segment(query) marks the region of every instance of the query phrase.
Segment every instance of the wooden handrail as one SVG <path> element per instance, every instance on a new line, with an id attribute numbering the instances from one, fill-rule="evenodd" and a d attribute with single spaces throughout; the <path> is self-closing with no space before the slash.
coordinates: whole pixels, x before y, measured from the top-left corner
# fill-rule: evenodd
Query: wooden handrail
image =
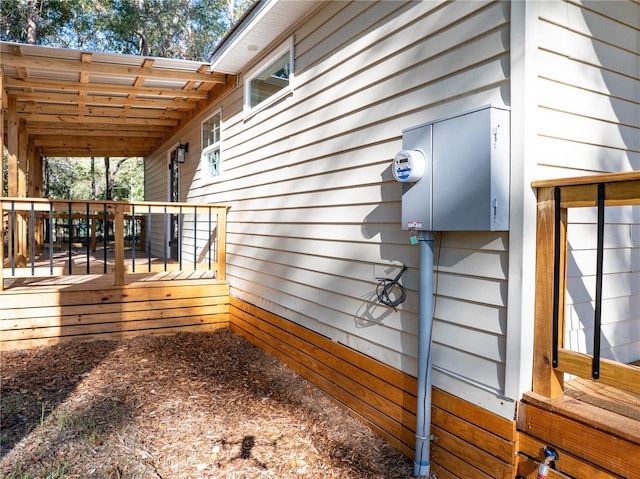
<path id="1" fill-rule="evenodd" d="M 2 223 L 0 230 L 0 243 L 3 257 L 0 263 L 0 291 L 3 287 L 2 277 L 36 275 L 35 260 L 44 244 L 45 225 L 49 225 L 50 270 L 48 274 L 42 268 L 38 268 L 37 275 L 53 275 L 53 228 L 59 219 L 66 220 L 66 227 L 70 237 L 65 241 L 69 254 L 69 271 L 72 264 L 73 237 L 74 223 L 83 222 L 83 238 L 87 243 L 87 274 L 89 270 L 89 252 L 95 252 L 97 222 L 114 222 L 114 284 L 123 285 L 127 268 L 125 264 L 125 249 L 126 223 L 133 221 L 147 226 L 139 235 L 150 241 L 147 230 L 151 225 L 147 223 L 152 218 L 162 217 L 159 223 L 162 229 L 172 221 L 180 225 L 178 232 L 183 232 L 182 224 L 189 223 L 193 247 L 183 253 L 184 235 L 176 241 L 180 255 L 179 266 L 167 265 L 167 245 L 159 246 L 165 258 L 163 270 L 182 270 L 183 259 L 193 252 L 193 260 L 188 263 L 194 269 L 214 269 L 218 279 L 224 280 L 226 271 L 225 262 L 226 244 L 226 216 L 229 206 L 222 204 L 205 204 L 162 202 L 132 202 L 110 201 L 53 200 L 38 198 L 12 198 L 2 197 L 0 201 L 0 216 Z M 8 256 L 4 258 L 5 227 L 8 234 Z M 104 231 L 104 268 L 106 273 L 106 261 L 107 231 Z M 208 233 L 209 238 L 204 245 L 199 245 L 198 239 Z M 132 241 L 135 255 L 136 241 L 135 236 Z M 205 255 L 200 250 L 205 248 L 209 248 Z M 152 269 L 149 255 L 148 270 Z M 131 267 L 135 271 L 135 257 Z M 155 238 L 156 246 L 159 239 Z"/>
<path id="2" fill-rule="evenodd" d="M 598 206 L 598 190 L 606 190 L 603 204 L 605 208 L 609 206 L 640 205 L 640 172 L 631 172 L 537 181 L 531 184 L 537 189 L 537 240 L 533 380 L 533 391 L 547 397 L 556 397 L 564 393 L 563 376 L 567 373 L 587 379 L 592 379 L 592 356 L 565 349 L 561 346 L 564 342 L 565 314 L 565 299 L 568 249 L 567 238 L 567 216 L 569 208 Z M 640 389 L 640 368 L 609 360 L 596 358 L 599 372 L 598 380 L 605 384 L 638 393 Z M 553 317 L 557 320 L 557 328 L 554 335 Z M 554 366 L 554 356 L 558 362 Z M 554 295 L 557 302 L 554 306 Z"/>

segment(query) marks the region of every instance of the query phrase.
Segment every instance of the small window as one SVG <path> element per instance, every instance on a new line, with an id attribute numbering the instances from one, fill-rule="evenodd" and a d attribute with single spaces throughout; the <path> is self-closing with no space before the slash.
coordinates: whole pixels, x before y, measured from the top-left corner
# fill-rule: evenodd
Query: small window
<path id="1" fill-rule="evenodd" d="M 221 111 L 219 111 L 202 123 L 202 156 L 201 156 L 203 176 L 210 178 L 216 177 L 220 175 L 221 159 L 220 153 L 221 137 Z"/>
<path id="2" fill-rule="evenodd" d="M 266 59 L 248 74 L 245 83 L 245 111 L 248 112 L 263 106 L 286 94 L 292 90 L 293 80 L 293 40 L 290 40 Z"/>

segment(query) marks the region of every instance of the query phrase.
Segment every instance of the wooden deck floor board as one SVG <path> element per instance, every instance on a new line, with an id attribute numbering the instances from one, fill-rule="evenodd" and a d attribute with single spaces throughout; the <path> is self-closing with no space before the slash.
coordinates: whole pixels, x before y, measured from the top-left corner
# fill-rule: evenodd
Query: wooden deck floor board
<path id="1" fill-rule="evenodd" d="M 592 381 L 577 378 L 567 382 L 565 392 L 566 396 L 620 415 L 636 421 L 640 421 L 640 395 L 638 394 L 602 384 Z"/>

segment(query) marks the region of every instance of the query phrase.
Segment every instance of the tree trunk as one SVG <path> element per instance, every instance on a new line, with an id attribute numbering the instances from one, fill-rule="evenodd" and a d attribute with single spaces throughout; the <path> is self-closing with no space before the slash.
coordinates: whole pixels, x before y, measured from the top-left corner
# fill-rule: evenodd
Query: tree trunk
<path id="1" fill-rule="evenodd" d="M 27 44 L 36 44 L 37 32 L 38 6 L 38 0 L 29 0 L 27 4 L 28 13 L 27 24 Z"/>
<path id="2" fill-rule="evenodd" d="M 104 157 L 105 168 L 106 194 L 106 200 L 108 201 L 112 200 L 112 181 L 110 167 L 110 158 L 108 157 Z"/>

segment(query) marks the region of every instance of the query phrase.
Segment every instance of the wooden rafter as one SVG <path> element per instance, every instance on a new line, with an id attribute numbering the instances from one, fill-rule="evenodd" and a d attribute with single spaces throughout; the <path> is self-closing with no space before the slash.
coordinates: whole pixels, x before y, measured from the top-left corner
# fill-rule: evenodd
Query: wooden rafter
<path id="1" fill-rule="evenodd" d="M 211 103 L 234 82 L 227 75 L 211 71 L 207 63 L 75 51 L 6 43 L 1 43 L 2 85 L 2 97 L 5 114 L 11 98 L 18 120 L 26 123 L 26 135 L 42 156 L 148 156 L 196 114 L 198 109 Z"/>

